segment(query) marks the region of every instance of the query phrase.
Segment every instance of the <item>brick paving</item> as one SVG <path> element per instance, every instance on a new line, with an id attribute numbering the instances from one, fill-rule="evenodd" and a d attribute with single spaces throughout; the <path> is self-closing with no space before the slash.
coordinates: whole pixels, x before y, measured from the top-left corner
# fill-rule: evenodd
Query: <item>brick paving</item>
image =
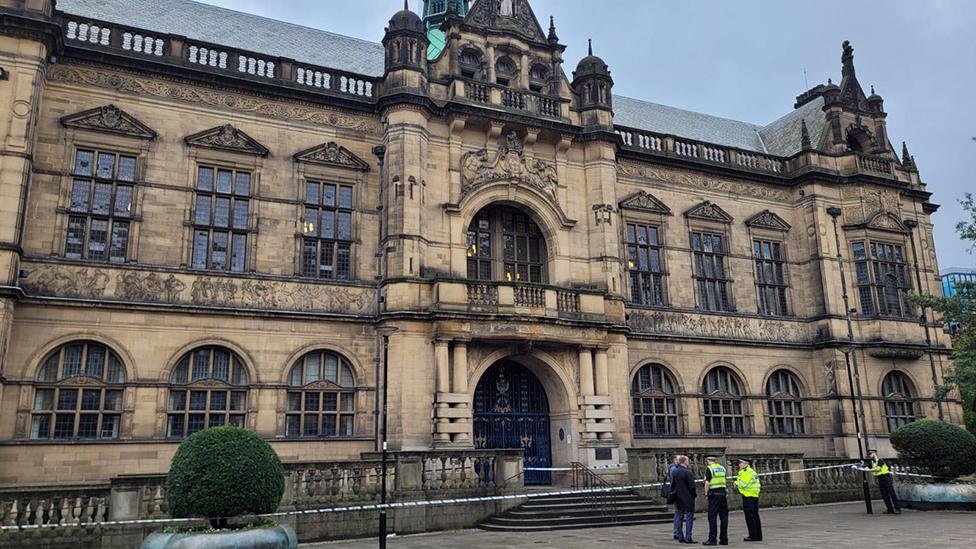
<path id="1" fill-rule="evenodd" d="M 877 514 L 870 516 L 864 514 L 863 503 L 846 503 L 796 508 L 764 509 L 762 515 L 765 542 L 761 543 L 743 543 L 745 524 L 741 512 L 732 512 L 730 516 L 730 546 L 819 549 L 848 548 L 866 549 L 881 548 L 972 548 L 976 537 L 976 512 L 919 512 L 907 510 L 900 516 Z M 600 547 L 627 549 L 667 547 L 685 547 L 672 540 L 671 525 L 650 525 L 534 533 L 499 533 L 471 530 L 389 538 L 388 549 L 477 549 L 490 548 L 589 549 Z M 378 546 L 375 539 L 300 545 L 302 549 L 372 549 Z M 698 542 L 707 539 L 707 516 L 697 513 L 694 536 Z M 880 501 L 875 503 L 875 512 L 884 508 Z"/>

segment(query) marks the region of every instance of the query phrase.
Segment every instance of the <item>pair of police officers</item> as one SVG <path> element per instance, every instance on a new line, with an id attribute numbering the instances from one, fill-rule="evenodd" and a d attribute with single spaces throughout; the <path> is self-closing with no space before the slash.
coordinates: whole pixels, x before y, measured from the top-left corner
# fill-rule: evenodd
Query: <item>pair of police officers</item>
<path id="1" fill-rule="evenodd" d="M 728 545 L 728 520 L 727 475 L 725 467 L 718 463 L 715 457 L 710 456 L 705 459 L 707 463 L 705 485 L 708 508 L 709 537 L 702 545 Z M 747 459 L 739 459 L 739 472 L 735 478 L 735 486 L 741 495 L 748 534 L 744 541 L 753 542 L 762 540 L 762 531 L 758 508 L 760 489 L 760 482 L 757 474 Z"/>

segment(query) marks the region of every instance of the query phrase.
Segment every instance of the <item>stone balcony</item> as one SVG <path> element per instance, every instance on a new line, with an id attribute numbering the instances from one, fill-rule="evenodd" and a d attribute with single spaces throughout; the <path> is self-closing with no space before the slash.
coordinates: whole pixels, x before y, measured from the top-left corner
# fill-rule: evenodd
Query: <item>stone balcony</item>
<path id="1" fill-rule="evenodd" d="M 607 312 L 603 292 L 533 284 L 489 281 L 438 281 L 435 285 L 434 293 L 435 309 L 442 311 L 519 315 L 525 315 L 572 320 L 607 321 Z"/>
<path id="2" fill-rule="evenodd" d="M 553 119 L 565 119 L 570 117 L 570 102 L 561 98 L 522 89 L 513 88 L 481 81 L 460 78 L 453 81 L 450 93 L 451 99 L 460 100 L 464 102 L 494 107 L 529 115 Z"/>

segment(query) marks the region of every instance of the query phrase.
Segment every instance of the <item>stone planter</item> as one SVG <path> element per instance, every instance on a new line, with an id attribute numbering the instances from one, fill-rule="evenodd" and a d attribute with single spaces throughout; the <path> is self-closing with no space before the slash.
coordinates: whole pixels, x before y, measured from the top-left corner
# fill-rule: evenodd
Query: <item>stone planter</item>
<path id="1" fill-rule="evenodd" d="M 897 495 L 902 507 L 921 510 L 976 510 L 976 484 L 915 484 L 899 483 L 895 486 Z"/>
<path id="2" fill-rule="evenodd" d="M 211 533 L 156 533 L 151 535 L 142 542 L 141 549 L 296 549 L 298 544 L 297 537 L 293 529 L 287 526 L 281 525 L 272 528 L 256 529 Z"/>

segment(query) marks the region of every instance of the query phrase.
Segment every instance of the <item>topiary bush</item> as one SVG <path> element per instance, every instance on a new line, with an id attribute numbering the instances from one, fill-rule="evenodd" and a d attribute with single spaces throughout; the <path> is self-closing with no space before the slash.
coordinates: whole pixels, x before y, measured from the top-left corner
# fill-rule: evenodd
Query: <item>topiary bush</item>
<path id="1" fill-rule="evenodd" d="M 269 444 L 252 432 L 238 427 L 225 426 L 206 429 L 193 434 L 183 441 L 173 458 L 168 478 L 168 499 L 170 514 L 176 518 L 199 517 L 210 519 L 215 526 L 226 524 L 221 519 L 249 514 L 264 514 L 276 511 L 284 491 L 284 471 L 281 461 Z"/>
<path id="2" fill-rule="evenodd" d="M 953 424 L 927 419 L 923 419 L 908 424 L 891 433 L 890 441 L 899 454 L 900 458 L 907 460 L 909 464 L 937 477 L 943 482 L 976 472 L 976 436 L 969 432 Z"/>

